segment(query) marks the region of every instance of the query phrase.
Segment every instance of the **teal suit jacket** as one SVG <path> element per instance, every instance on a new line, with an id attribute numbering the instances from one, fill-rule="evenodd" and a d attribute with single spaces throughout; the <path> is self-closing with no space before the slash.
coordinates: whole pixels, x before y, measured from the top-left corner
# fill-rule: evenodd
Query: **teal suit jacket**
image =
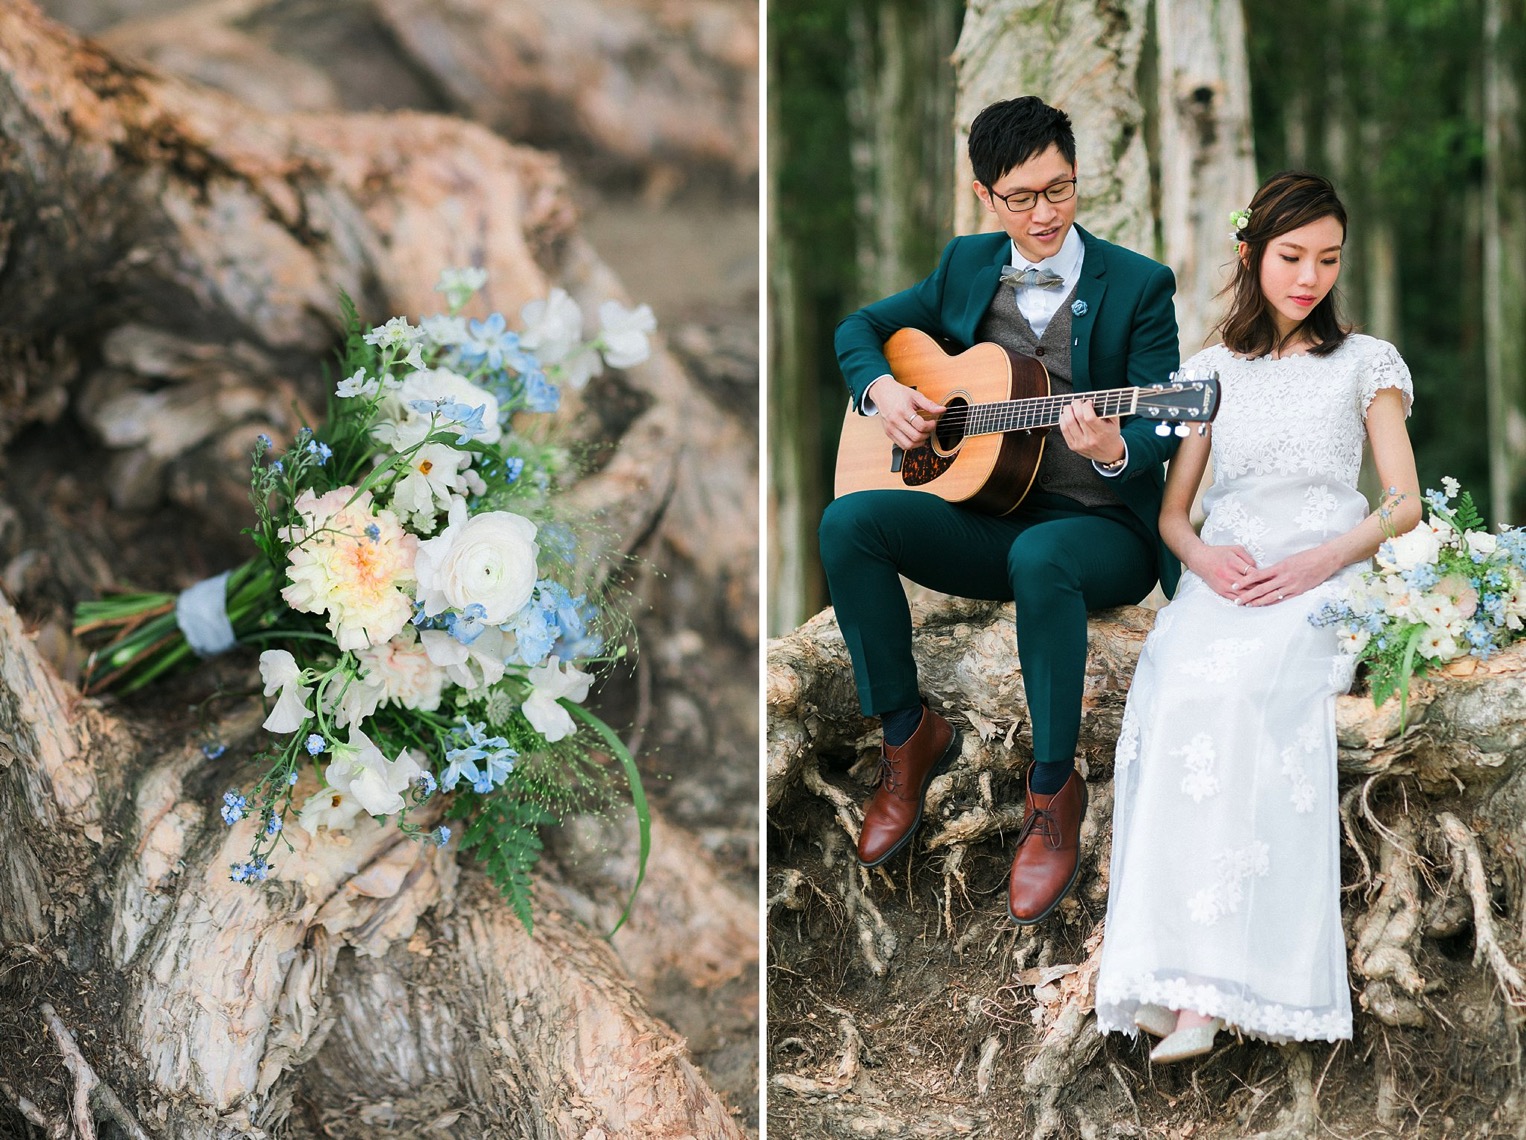
<path id="1" fill-rule="evenodd" d="M 1179 364 L 1178 331 L 1173 308 L 1174 276 L 1167 266 L 1091 235 L 1077 226 L 1085 250 L 1075 299 L 1085 303 L 1085 313 L 1073 317 L 1072 376 L 1075 392 L 1165 382 Z M 950 339 L 965 349 L 975 343 L 975 332 L 999 287 L 1001 270 L 1009 263 L 1011 244 L 1004 232 L 957 237 L 947 244 L 935 272 L 912 287 L 854 312 L 840 322 L 834 335 L 837 355 L 856 409 L 871 382 L 890 371 L 882 343 L 899 328 L 910 327 Z M 1119 497 L 1157 537 L 1160 582 L 1168 595 L 1173 593 L 1181 573 L 1178 561 L 1159 539 L 1158 521 L 1164 485 L 1163 464 L 1177 448 L 1176 436 L 1158 436 L 1153 422 L 1130 416 L 1121 424 L 1128 451 L 1127 465 L 1112 482 Z"/>

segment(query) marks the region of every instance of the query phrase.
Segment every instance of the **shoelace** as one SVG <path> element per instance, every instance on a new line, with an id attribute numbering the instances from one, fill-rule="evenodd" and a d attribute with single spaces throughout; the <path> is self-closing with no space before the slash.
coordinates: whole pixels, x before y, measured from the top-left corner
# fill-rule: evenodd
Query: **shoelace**
<path id="1" fill-rule="evenodd" d="M 879 783 L 885 786 L 891 793 L 898 793 L 900 789 L 900 781 L 895 767 L 882 749 L 879 765 Z"/>
<path id="2" fill-rule="evenodd" d="M 1057 849 L 1060 845 L 1060 831 L 1055 811 L 1033 806 L 1021 826 L 1017 842 L 1019 847 L 1033 831 L 1041 831 L 1051 848 Z"/>

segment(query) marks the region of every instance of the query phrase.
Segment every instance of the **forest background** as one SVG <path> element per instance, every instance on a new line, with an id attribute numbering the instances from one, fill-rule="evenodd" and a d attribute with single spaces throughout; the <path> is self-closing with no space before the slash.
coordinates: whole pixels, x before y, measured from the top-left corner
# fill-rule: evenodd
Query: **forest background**
<path id="1" fill-rule="evenodd" d="M 1424 487 L 1450 474 L 1472 489 L 1492 521 L 1521 523 L 1526 505 L 1526 357 L 1522 353 L 1523 297 L 1521 110 L 1522 6 L 1517 0 L 1249 0 L 1177 6 L 1206 14 L 1196 52 L 1215 56 L 1225 68 L 1218 129 L 1243 132 L 1257 179 L 1284 168 L 1304 167 L 1333 177 L 1352 216 L 1342 280 L 1347 315 L 1365 331 L 1396 343 L 1415 376 L 1416 412 L 1409 426 Z M 955 56 L 995 49 L 959 40 L 970 19 L 1012 33 L 1075 17 L 1056 3 L 992 4 L 910 0 L 772 0 L 768 7 L 770 635 L 792 628 L 828 603 L 815 549 L 815 523 L 831 494 L 831 466 L 845 394 L 830 343 L 836 321 L 860 305 L 908 286 L 931 270 L 945 241 L 975 224 L 967 176 L 956 175 L 966 115 L 956 116 Z M 1152 243 L 1136 247 L 1166 262 L 1161 193 L 1161 94 L 1157 90 L 1158 12 L 1150 4 L 1136 74 L 1150 171 Z M 1083 145 L 1102 108 L 1071 104 L 1018 67 L 1004 96 L 1032 92 L 1068 107 Z M 1192 255 L 1229 265 L 1229 211 L 1245 204 L 1251 184 L 1236 196 L 1191 204 L 1220 225 L 1222 245 Z M 1184 358 L 1211 324 L 1186 295 L 1178 295 Z M 1082 169 L 1080 220 L 1098 230 L 1099 168 Z"/>

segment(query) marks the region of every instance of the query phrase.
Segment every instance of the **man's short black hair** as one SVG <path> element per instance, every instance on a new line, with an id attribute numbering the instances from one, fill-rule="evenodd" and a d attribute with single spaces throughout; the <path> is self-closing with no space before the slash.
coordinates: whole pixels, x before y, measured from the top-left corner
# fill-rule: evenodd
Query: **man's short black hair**
<path id="1" fill-rule="evenodd" d="M 1076 159 L 1074 136 L 1070 119 L 1064 112 L 1047 105 L 1034 95 L 992 103 L 980 112 L 972 123 L 968 138 L 968 151 L 975 178 L 989 189 L 1008 171 L 1056 145 L 1067 162 L 1074 166 Z"/>

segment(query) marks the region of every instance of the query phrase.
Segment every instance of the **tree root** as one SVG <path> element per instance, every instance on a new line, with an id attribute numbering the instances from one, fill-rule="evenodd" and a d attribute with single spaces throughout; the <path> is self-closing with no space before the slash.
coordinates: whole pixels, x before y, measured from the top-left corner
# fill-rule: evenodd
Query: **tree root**
<path id="1" fill-rule="evenodd" d="M 856 847 L 863 820 L 862 810 L 850 795 L 828 783 L 821 775 L 817 756 L 811 755 L 805 758 L 800 769 L 800 776 L 808 790 L 827 801 L 833 806 L 836 820 Z"/>
<path id="2" fill-rule="evenodd" d="M 1418 1026 L 1428 1025 L 1428 1018 L 1413 999 L 1426 991 L 1426 984 L 1411 955 L 1421 920 L 1418 867 L 1421 857 L 1415 853 L 1414 825 L 1403 815 L 1390 827 L 1382 826 L 1378 872 L 1374 881 L 1381 885 L 1376 901 L 1354 924 L 1356 943 L 1352 952 L 1352 964 L 1358 974 L 1369 980 L 1360 998 L 1362 1006 L 1385 1024 Z"/>
<path id="3" fill-rule="evenodd" d="M 150 1140 L 147 1135 L 112 1089 L 99 1078 L 80 1050 L 72 1034 L 50 1003 L 41 1003 L 40 1011 L 67 1067 L 76 1080 L 71 1109 L 72 1122 L 78 1140 L 96 1140 L 95 1113 L 103 1115 L 123 1130 L 131 1140 Z"/>
<path id="4" fill-rule="evenodd" d="M 1436 817 L 1451 851 L 1454 873 L 1465 883 L 1467 894 L 1472 903 L 1475 935 L 1474 965 L 1487 961 L 1497 980 L 1503 997 L 1511 1007 L 1526 1008 L 1526 981 L 1501 946 L 1495 930 L 1487 878 L 1476 836 L 1458 817 L 1449 812 L 1441 812 Z"/>
<path id="5" fill-rule="evenodd" d="M 779 1074 L 772 1077 L 770 1084 L 804 1096 L 827 1096 L 839 1094 L 852 1088 L 861 1071 L 861 1057 L 866 1048 L 864 1041 L 853 1018 L 840 1010 L 841 1014 L 838 1026 L 843 1045 L 833 1075 L 818 1079 L 791 1074 Z"/>
<path id="6" fill-rule="evenodd" d="M 889 969 L 889 961 L 898 951 L 899 941 L 894 930 L 886 921 L 866 890 L 858 867 L 852 866 L 848 870 L 845 898 L 848 913 L 853 920 L 857 930 L 859 950 L 871 972 L 877 977 L 884 977 Z"/>

